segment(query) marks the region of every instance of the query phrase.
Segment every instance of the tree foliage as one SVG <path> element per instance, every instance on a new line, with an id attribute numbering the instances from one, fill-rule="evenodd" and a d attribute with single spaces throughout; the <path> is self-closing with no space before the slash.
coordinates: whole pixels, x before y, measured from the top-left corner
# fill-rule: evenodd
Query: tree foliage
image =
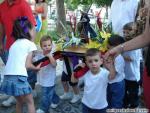
<path id="1" fill-rule="evenodd" d="M 65 0 L 66 5 L 67 3 L 67 8 L 72 9 L 76 9 L 78 5 L 89 5 L 93 4 L 93 3 L 98 5 L 99 6 L 110 6 L 112 2 L 112 0 Z"/>

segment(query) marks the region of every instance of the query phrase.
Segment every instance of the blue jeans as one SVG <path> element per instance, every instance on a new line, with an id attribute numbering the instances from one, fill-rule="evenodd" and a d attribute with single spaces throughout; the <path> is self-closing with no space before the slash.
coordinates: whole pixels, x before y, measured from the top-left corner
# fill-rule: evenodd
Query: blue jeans
<path id="1" fill-rule="evenodd" d="M 94 109 L 90 108 L 84 104 L 82 102 L 82 113 L 106 113 L 106 108 L 100 109 Z"/>
<path id="2" fill-rule="evenodd" d="M 48 112 L 49 108 L 49 106 L 52 104 L 50 103 L 58 104 L 59 100 L 59 98 L 56 93 L 55 90 L 55 86 L 51 86 L 53 87 L 42 87 L 42 95 L 40 109 L 41 109 L 45 112 Z"/>
<path id="3" fill-rule="evenodd" d="M 111 83 L 113 84 L 108 84 L 107 90 L 107 94 L 108 108 L 122 108 L 123 106 L 123 101 L 125 93 L 125 82 L 123 79 L 121 82 Z"/>

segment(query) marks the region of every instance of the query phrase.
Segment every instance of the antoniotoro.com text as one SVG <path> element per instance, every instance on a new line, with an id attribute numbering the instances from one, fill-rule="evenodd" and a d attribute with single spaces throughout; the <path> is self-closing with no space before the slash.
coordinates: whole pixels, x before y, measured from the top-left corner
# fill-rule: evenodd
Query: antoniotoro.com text
<path id="1" fill-rule="evenodd" d="M 130 109 L 126 108 L 128 109 L 107 109 L 107 113 L 148 113 L 149 110 L 145 108 L 140 108 Z"/>

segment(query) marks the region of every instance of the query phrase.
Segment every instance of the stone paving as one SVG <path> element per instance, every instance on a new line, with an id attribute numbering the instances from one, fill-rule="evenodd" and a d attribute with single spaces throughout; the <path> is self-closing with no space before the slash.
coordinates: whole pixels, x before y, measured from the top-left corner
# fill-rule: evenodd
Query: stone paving
<path id="1" fill-rule="evenodd" d="M 82 109 L 81 103 L 80 101 L 75 104 L 71 104 L 70 101 L 71 100 L 60 100 L 58 107 L 55 109 L 51 109 L 50 107 L 49 112 L 52 113 L 81 113 L 81 109 Z M 59 61 L 58 63 L 59 65 L 57 67 L 57 74 L 56 87 L 56 91 L 59 96 L 63 94 L 63 89 L 61 85 L 60 79 L 60 75 L 62 71 L 62 62 Z M 13 105 L 10 107 L 3 107 L 1 104 L 4 99 L 1 99 L 0 97 L 0 113 L 15 113 L 15 105 Z M 36 89 L 38 93 L 38 95 L 35 99 L 35 104 L 37 110 L 40 102 L 41 91 L 40 93 L 40 85 L 39 87 L 37 84 Z M 2 73 L 3 67 L 2 69 L 3 65 L 1 62 L 1 58 L 0 61 L 0 74 Z M 24 111 L 24 113 L 27 113 L 26 108 L 25 106 Z M 141 105 L 143 108 L 142 100 L 140 103 L 140 107 Z M 138 113 L 143 113 L 141 112 L 135 112 Z M 82 92 L 81 90 L 81 94 L 82 96 Z M 122 113 L 124 112 L 119 112 Z M 132 112 L 127 112 L 130 113 Z M 145 113 L 147 112 L 142 112 Z"/>

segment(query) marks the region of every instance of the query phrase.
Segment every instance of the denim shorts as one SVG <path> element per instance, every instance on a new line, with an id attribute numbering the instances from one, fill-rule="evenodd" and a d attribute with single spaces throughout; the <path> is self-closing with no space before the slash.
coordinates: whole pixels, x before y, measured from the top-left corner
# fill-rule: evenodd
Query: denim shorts
<path id="1" fill-rule="evenodd" d="M 29 84 L 27 80 L 27 77 L 26 76 L 16 75 L 6 75 L 5 74 L 4 79 L 0 87 L 0 93 L 4 93 L 8 95 L 17 96 L 19 96 L 29 94 L 32 92 L 32 89 Z"/>

